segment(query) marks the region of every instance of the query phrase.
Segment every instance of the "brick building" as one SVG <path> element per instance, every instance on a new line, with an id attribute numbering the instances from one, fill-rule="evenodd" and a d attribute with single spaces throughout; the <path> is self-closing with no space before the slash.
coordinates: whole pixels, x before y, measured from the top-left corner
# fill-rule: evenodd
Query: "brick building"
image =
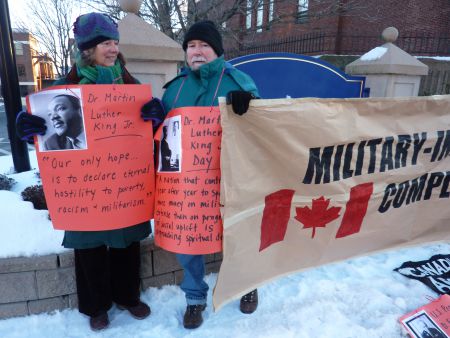
<path id="1" fill-rule="evenodd" d="M 13 30 L 13 38 L 15 49 L 16 63 L 19 80 L 21 96 L 25 96 L 28 94 L 44 88 L 55 79 L 52 61 L 48 55 L 39 52 L 38 43 L 36 39 L 29 32 L 17 30 Z"/>
<path id="2" fill-rule="evenodd" d="M 366 0 L 246 0 L 246 8 L 225 23 L 226 31 L 233 32 L 225 40 L 226 58 L 257 52 L 279 51 L 303 54 L 336 54 L 359 55 L 383 43 L 380 37 L 384 27 L 393 26 L 399 30 L 400 34 L 396 44 L 413 55 L 450 55 L 450 0 L 404 0 L 400 1 L 380 0 L 376 1 Z M 224 0 L 224 6 L 229 2 L 236 0 Z"/>

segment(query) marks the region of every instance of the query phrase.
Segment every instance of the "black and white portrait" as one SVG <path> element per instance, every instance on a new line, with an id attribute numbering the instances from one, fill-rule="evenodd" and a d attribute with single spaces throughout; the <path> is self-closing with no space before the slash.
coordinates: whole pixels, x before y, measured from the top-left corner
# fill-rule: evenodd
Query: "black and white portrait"
<path id="1" fill-rule="evenodd" d="M 163 124 L 162 131 L 162 135 L 160 143 L 159 152 L 159 159 L 158 172 L 181 172 L 181 141 L 181 120 L 180 116 L 174 116 L 174 117 L 166 119 Z"/>
<path id="2" fill-rule="evenodd" d="M 404 319 L 402 321 L 407 328 L 414 334 L 413 338 L 449 338 L 434 322 L 428 315 L 425 311 L 420 311 L 412 316 Z"/>
<path id="3" fill-rule="evenodd" d="M 30 99 L 31 110 L 33 114 L 40 116 L 46 120 L 47 131 L 45 135 L 38 135 L 38 142 L 40 151 L 73 150 L 87 149 L 87 145 L 83 115 L 81 97 L 81 91 L 77 89 L 50 90 L 42 92 L 31 96 Z"/>

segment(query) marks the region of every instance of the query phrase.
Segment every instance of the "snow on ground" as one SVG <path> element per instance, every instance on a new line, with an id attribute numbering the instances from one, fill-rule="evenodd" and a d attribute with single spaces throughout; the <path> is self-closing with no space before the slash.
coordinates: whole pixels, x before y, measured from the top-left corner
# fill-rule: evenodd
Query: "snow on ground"
<path id="1" fill-rule="evenodd" d="M 42 255 L 61 252 L 65 250 L 61 245 L 63 236 L 63 231 L 54 230 L 48 216 L 48 211 L 44 210 L 35 210 L 31 202 L 24 202 L 20 194 L 26 187 L 38 184 L 40 182 L 39 178 L 36 174 L 36 169 L 18 174 L 14 174 L 13 164 L 11 156 L 0 156 L 0 173 L 13 179 L 17 182 L 11 191 L 0 190 L 0 207 L 1 223 L 0 258 L 22 256 Z M 37 160 L 34 150 L 30 154 L 30 162 L 32 168 L 37 168 Z"/>
<path id="2" fill-rule="evenodd" d="M 417 281 L 406 278 L 391 270 L 407 260 L 423 260 L 440 253 L 445 254 L 449 252 L 450 244 L 434 244 L 382 253 L 329 265 L 294 274 L 283 278 L 259 288 L 260 302 L 257 311 L 251 315 L 244 315 L 238 311 L 238 301 L 231 302 L 216 313 L 212 311 L 210 290 L 208 306 L 204 313 L 205 323 L 197 330 L 185 330 L 182 325 L 182 317 L 185 307 L 184 297 L 178 286 L 166 286 L 160 289 L 151 288 L 142 294 L 141 298 L 151 306 L 153 312 L 147 319 L 140 321 L 133 319 L 126 313 L 114 307 L 109 312 L 111 323 L 110 327 L 104 331 L 96 333 L 90 331 L 87 318 L 74 310 L 66 310 L 58 312 L 4 320 L 0 320 L 0 336 L 5 338 L 22 337 L 46 338 L 50 337 L 153 337 L 157 338 L 174 337 L 253 337 L 316 338 L 320 337 L 341 338 L 393 338 L 406 336 L 397 320 L 401 315 L 429 302 L 428 297 L 437 297 L 434 293 L 424 285 Z M 211 274 L 206 277 L 211 290 L 216 280 L 216 274 Z"/>

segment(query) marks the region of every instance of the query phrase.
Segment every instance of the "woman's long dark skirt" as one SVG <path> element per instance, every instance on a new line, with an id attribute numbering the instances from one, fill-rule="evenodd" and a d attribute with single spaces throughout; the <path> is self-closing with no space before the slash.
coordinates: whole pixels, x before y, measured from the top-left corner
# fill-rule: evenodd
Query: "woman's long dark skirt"
<path id="1" fill-rule="evenodd" d="M 76 281 L 78 297 L 78 306 L 80 312 L 92 317 L 108 311 L 111 307 L 113 302 L 120 305 L 129 306 L 133 306 L 138 305 L 140 294 L 140 242 L 133 242 L 128 248 L 109 248 L 104 246 L 88 249 L 75 249 L 75 263 Z"/>

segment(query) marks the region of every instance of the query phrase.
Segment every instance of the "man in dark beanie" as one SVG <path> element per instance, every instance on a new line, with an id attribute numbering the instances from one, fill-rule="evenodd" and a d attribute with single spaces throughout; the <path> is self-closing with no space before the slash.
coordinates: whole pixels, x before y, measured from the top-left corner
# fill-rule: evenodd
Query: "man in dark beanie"
<path id="1" fill-rule="evenodd" d="M 251 99 L 258 97 L 258 91 L 254 82 L 248 75 L 236 69 L 224 60 L 222 38 L 214 23 L 210 21 L 201 21 L 192 25 L 187 32 L 182 45 L 185 53 L 187 67 L 176 77 L 164 86 L 166 90 L 162 99 L 166 113 L 175 108 L 195 106 L 205 107 L 218 106 L 218 96 L 225 96 L 232 105 L 234 112 L 241 115 L 247 111 Z M 180 287 L 185 293 L 187 305 L 183 320 L 184 328 L 193 329 L 198 327 L 203 323 L 202 312 L 206 306 L 208 286 L 204 280 L 205 272 L 204 255 L 176 254 L 177 258 L 184 271 L 184 277 Z M 241 298 L 240 308 L 243 313 L 251 313 L 256 310 L 258 302 L 257 290 L 254 290 Z M 200 220 L 195 226 L 202 227 Z M 185 224 L 192 227 L 192 220 L 188 220 L 190 224 Z"/>
<path id="2" fill-rule="evenodd" d="M 190 27 L 184 38 L 183 45 L 183 50 L 186 51 L 188 42 L 194 40 L 200 40 L 205 42 L 213 49 L 217 56 L 222 56 L 224 52 L 222 42 L 222 38 L 220 34 L 212 21 L 206 20 L 194 24 Z"/>

